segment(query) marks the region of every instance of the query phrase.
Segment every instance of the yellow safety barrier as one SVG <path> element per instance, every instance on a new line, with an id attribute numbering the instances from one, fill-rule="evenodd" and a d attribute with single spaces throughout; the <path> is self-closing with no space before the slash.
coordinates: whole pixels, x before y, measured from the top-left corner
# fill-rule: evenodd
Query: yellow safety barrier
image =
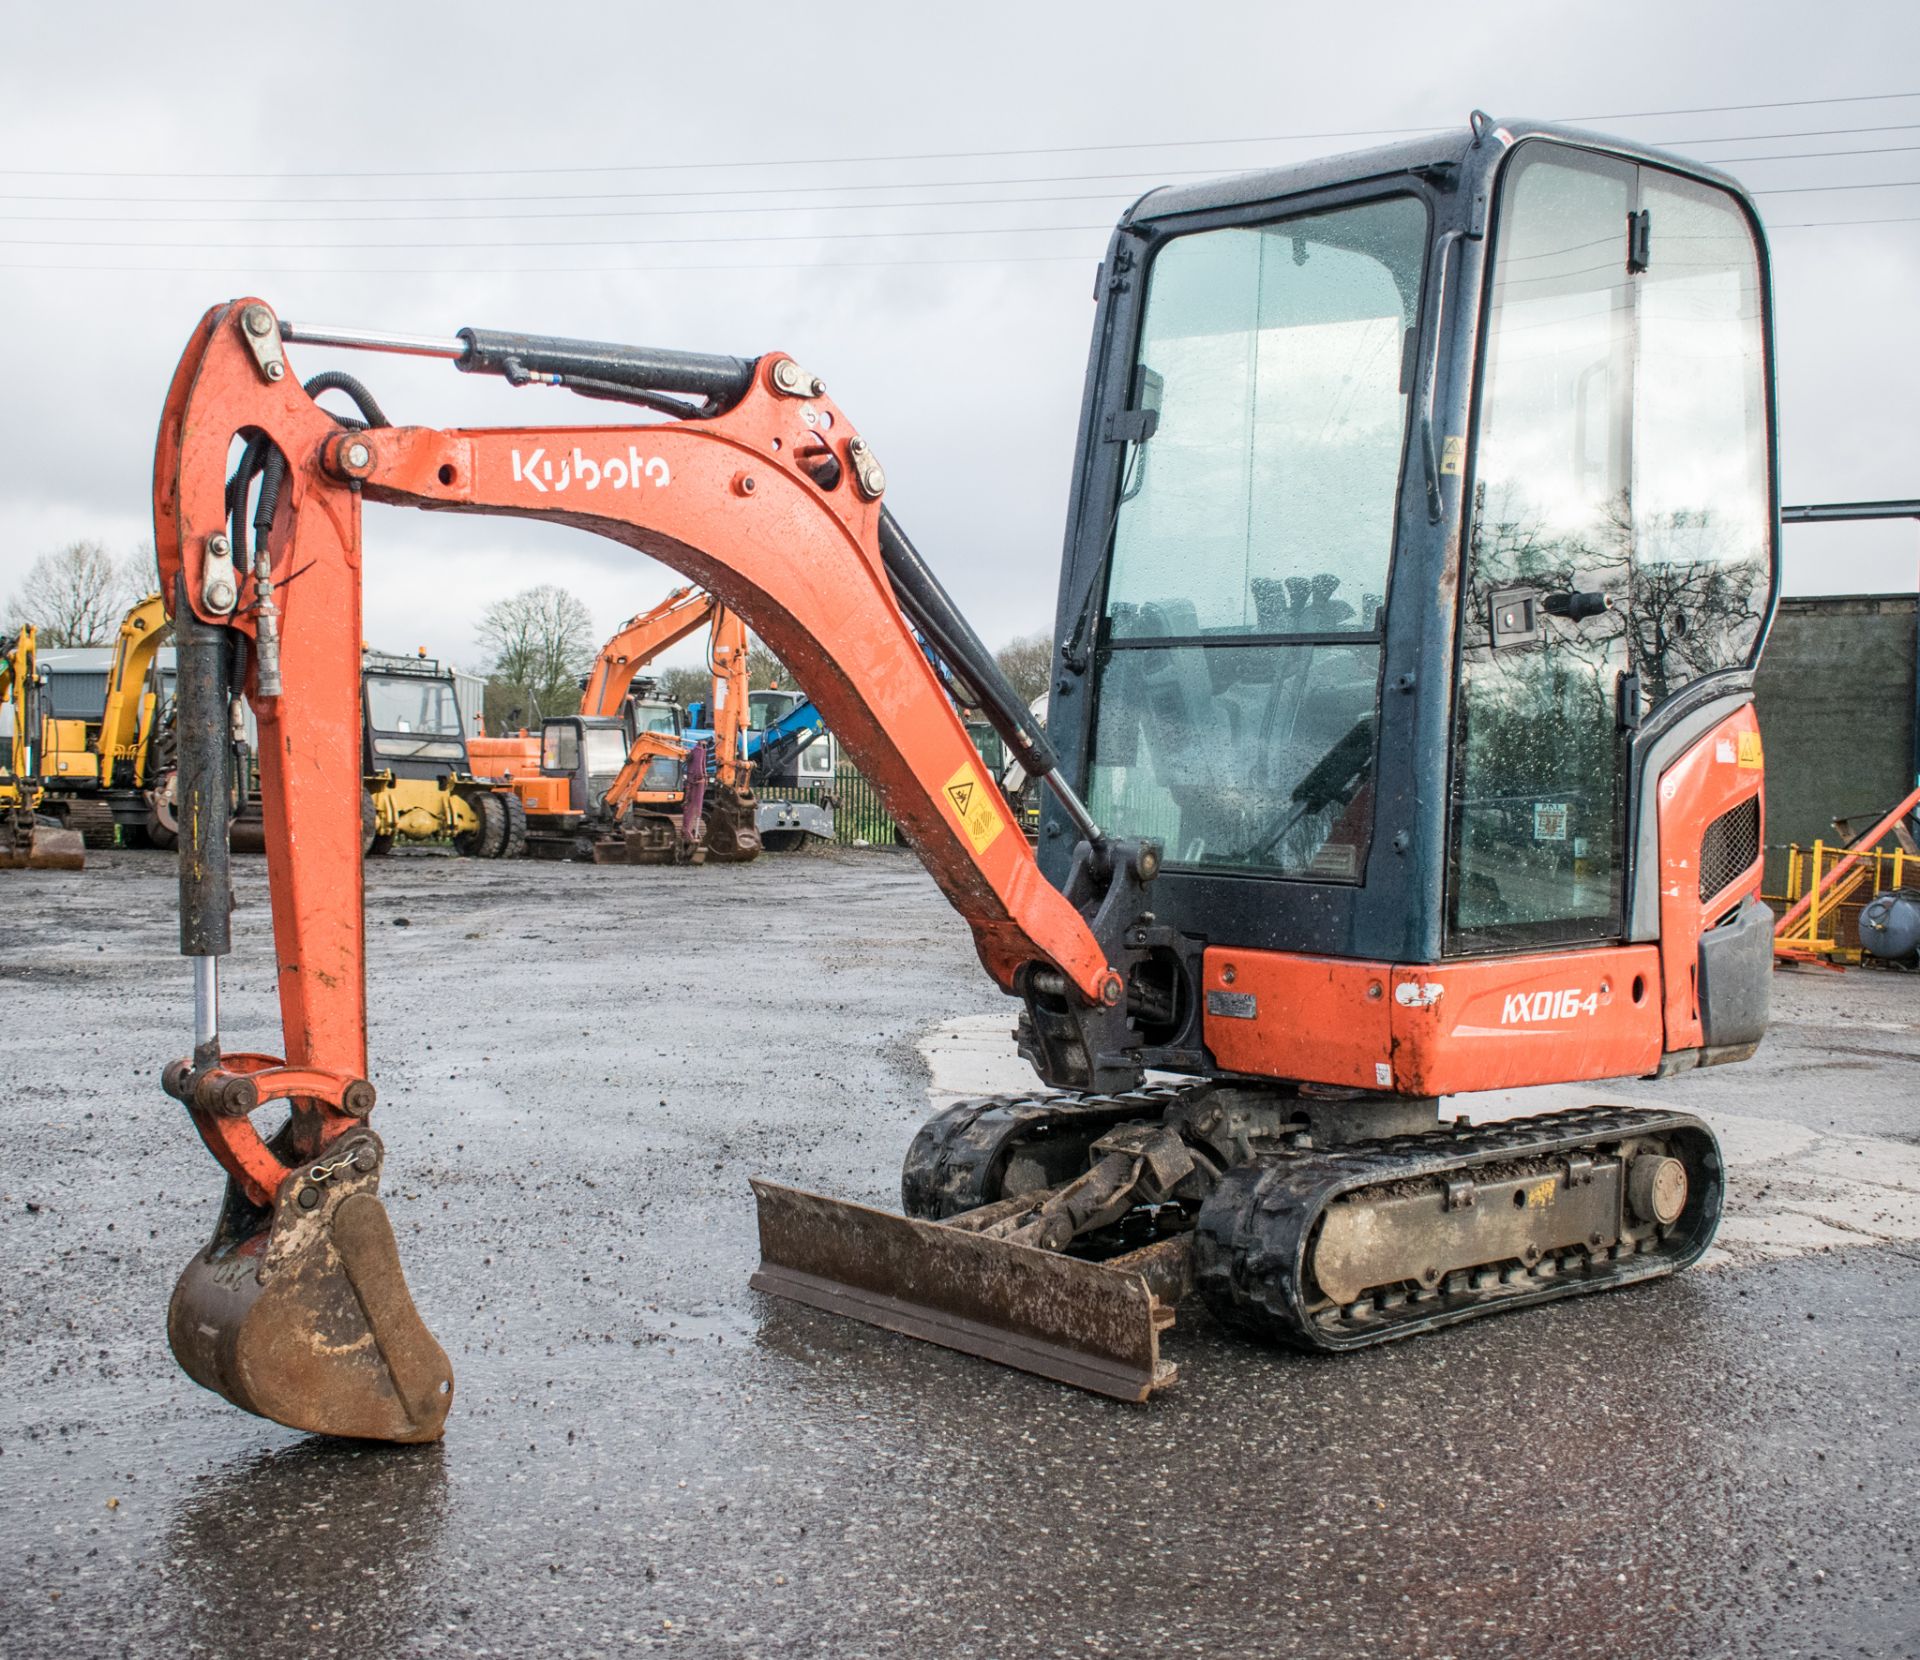
<path id="1" fill-rule="evenodd" d="M 1853 925 L 1860 909 L 1877 893 L 1920 884 L 1920 859 L 1903 849 L 1858 851 L 1817 840 L 1808 848 L 1793 843 L 1788 850 L 1784 893 L 1763 896 L 1778 909 L 1785 906 L 1787 914 L 1775 936 L 1776 954 L 1792 957 L 1808 956 L 1855 964 L 1861 957 Z"/>

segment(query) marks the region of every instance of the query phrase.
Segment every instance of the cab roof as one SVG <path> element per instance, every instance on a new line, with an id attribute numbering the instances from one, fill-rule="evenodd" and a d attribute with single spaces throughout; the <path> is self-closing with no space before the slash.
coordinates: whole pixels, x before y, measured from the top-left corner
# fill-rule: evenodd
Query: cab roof
<path id="1" fill-rule="evenodd" d="M 1561 125 L 1526 120 L 1498 121 L 1476 114 L 1485 137 L 1477 138 L 1472 124 L 1390 144 L 1187 184 L 1162 186 L 1144 194 L 1121 220 L 1123 225 L 1157 221 L 1177 216 L 1263 202 L 1372 179 L 1445 169 L 1490 171 L 1507 148 L 1525 138 L 1548 138 L 1689 174 L 1745 195 L 1737 180 L 1700 162 L 1614 136 Z"/>

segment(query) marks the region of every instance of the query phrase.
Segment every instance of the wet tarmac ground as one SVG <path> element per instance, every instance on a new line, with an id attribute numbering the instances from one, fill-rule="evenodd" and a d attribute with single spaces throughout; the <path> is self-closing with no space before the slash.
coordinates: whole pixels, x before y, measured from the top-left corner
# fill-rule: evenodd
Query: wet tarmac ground
<path id="1" fill-rule="evenodd" d="M 690 872 L 392 858 L 369 871 L 372 1050 L 390 1205 L 417 1301 L 456 1364 L 457 1397 L 443 1444 L 406 1450 L 316 1441 L 239 1413 L 177 1372 L 164 1345 L 167 1293 L 212 1226 L 221 1181 L 157 1074 L 189 1042 L 188 974 L 175 955 L 170 866 L 157 854 L 93 854 L 85 874 L 10 873 L 0 891 L 0 1655 L 620 1655 L 650 1646 L 708 1655 L 1900 1655 L 1920 1653 L 1920 1100 L 1920 980 L 1867 973 L 1776 976 L 1776 1035 L 1753 1063 L 1653 1085 L 1582 1087 L 1593 1099 L 1656 1099 L 1716 1116 L 1735 1168 L 1725 1251 L 1687 1276 L 1333 1360 L 1244 1347 L 1187 1303 L 1165 1345 L 1182 1381 L 1148 1407 L 1125 1407 L 754 1294 L 753 1173 L 893 1208 L 902 1150 L 925 1113 L 939 1032 L 992 1035 L 1012 1019 L 947 906 L 908 855 L 845 850 Z M 230 1046 L 278 1045 L 259 866 L 244 863 L 223 1022 Z"/>

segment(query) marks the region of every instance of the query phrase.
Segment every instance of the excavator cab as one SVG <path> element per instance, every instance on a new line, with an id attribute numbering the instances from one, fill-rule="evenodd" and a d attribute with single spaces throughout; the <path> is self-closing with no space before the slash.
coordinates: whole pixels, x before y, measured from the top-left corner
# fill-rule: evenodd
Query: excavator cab
<path id="1" fill-rule="evenodd" d="M 1751 207 L 1729 182 L 1579 135 L 1501 129 L 1479 117 L 1465 145 L 1420 141 L 1350 160 L 1149 193 L 1119 229 L 1106 266 L 1062 592 L 1049 733 L 1107 833 L 1160 844 L 1154 913 L 1177 922 L 1156 970 L 1165 1018 L 1145 1060 L 1428 1094 L 1648 1070 L 1749 1047 L 1765 1022 L 1764 924 L 1750 880 L 1730 918 L 1715 903 L 1758 863 L 1760 754 L 1750 683 L 1776 588 L 1772 415 L 1765 251 Z M 1705 1008 L 1686 1013 L 1608 953 L 1661 940 L 1663 774 L 1707 733 L 1710 776 L 1684 856 L 1696 895 L 1739 940 L 1712 947 Z M 1460 965 L 1432 1016 L 1461 1042 L 1419 1058 L 1373 1022 L 1263 1019 L 1260 1001 L 1290 995 L 1307 962 Z M 1576 1020 L 1507 1018 L 1492 963 L 1567 952 L 1569 991 L 1603 1000 Z M 1075 835 L 1057 803 L 1042 816 L 1040 863 L 1057 884 L 1068 880 Z M 1669 986 L 1695 982 L 1694 930 L 1663 942 Z M 1693 857 L 1713 824 L 1715 892 Z"/>
<path id="2" fill-rule="evenodd" d="M 542 727 L 541 770 L 544 776 L 567 779 L 569 811 L 589 816 L 603 805 L 607 793 L 626 764 L 633 735 L 625 718 L 564 716 L 547 718 Z"/>
<path id="3" fill-rule="evenodd" d="M 43 742 L 47 723 L 45 675 L 38 662 L 37 631 L 29 625 L 9 639 L 0 639 L 0 712 L 6 716 L 6 744 L 0 748 L 0 868 L 83 869 L 85 845 L 80 834 L 40 811 L 45 804 Z"/>

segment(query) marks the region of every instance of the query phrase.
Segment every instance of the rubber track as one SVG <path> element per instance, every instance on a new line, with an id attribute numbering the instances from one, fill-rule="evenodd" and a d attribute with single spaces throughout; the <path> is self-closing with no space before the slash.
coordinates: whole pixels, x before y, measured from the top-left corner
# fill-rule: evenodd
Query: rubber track
<path id="1" fill-rule="evenodd" d="M 999 1185 L 1007 1157 L 1022 1142 L 1082 1127 L 1097 1133 L 1111 1125 L 1138 1119 L 1159 1119 L 1179 1098 L 1179 1087 L 1152 1086 L 1115 1095 L 1050 1095 L 1043 1093 L 965 1098 L 930 1118 L 915 1137 L 903 1164 L 902 1203 L 906 1215 L 922 1220 L 944 1220 L 1002 1197 Z"/>
<path id="2" fill-rule="evenodd" d="M 1254 1338 L 1320 1352 L 1361 1348 L 1507 1309 L 1529 1306 L 1668 1275 L 1698 1260 L 1717 1230 L 1724 1198 L 1724 1168 L 1712 1130 L 1692 1115 L 1623 1107 L 1597 1107 L 1322 1149 L 1279 1150 L 1231 1170 L 1200 1209 L 1193 1235 L 1195 1286 L 1223 1324 Z M 1306 1266 L 1320 1218 L 1339 1196 L 1363 1188 L 1433 1183 L 1480 1169 L 1590 1155 L 1626 1139 L 1661 1141 L 1688 1166 L 1690 1197 L 1679 1220 L 1648 1245 L 1560 1251 L 1533 1265 L 1498 1263 L 1451 1275 L 1435 1288 L 1394 1288 L 1365 1299 L 1357 1310 L 1334 1308 L 1319 1296 Z M 1010 1095 L 962 1099 L 926 1122 L 903 1164 L 902 1207 L 913 1218 L 941 1221 L 1001 1198 L 1000 1180 L 1012 1150 L 1039 1138 L 1162 1116 L 1185 1094 L 1206 1085 L 1152 1086 L 1118 1095 Z"/>
<path id="3" fill-rule="evenodd" d="M 1510 1308 L 1530 1306 L 1671 1274 L 1699 1259 L 1717 1230 L 1724 1197 L 1723 1164 L 1711 1129 L 1692 1115 L 1621 1107 L 1598 1107 L 1322 1150 L 1271 1153 L 1229 1172 L 1200 1210 L 1193 1238 L 1195 1285 L 1221 1322 L 1249 1335 L 1309 1350 L 1338 1351 L 1364 1347 Z M 1437 1288 L 1388 1288 L 1345 1310 L 1329 1306 L 1312 1285 L 1308 1264 L 1318 1222 L 1339 1196 L 1360 1189 L 1470 1175 L 1474 1169 L 1597 1153 L 1624 1140 L 1657 1140 L 1688 1166 L 1690 1197 L 1678 1221 L 1643 1244 L 1559 1251 L 1534 1266 L 1502 1262 L 1451 1275 Z"/>

